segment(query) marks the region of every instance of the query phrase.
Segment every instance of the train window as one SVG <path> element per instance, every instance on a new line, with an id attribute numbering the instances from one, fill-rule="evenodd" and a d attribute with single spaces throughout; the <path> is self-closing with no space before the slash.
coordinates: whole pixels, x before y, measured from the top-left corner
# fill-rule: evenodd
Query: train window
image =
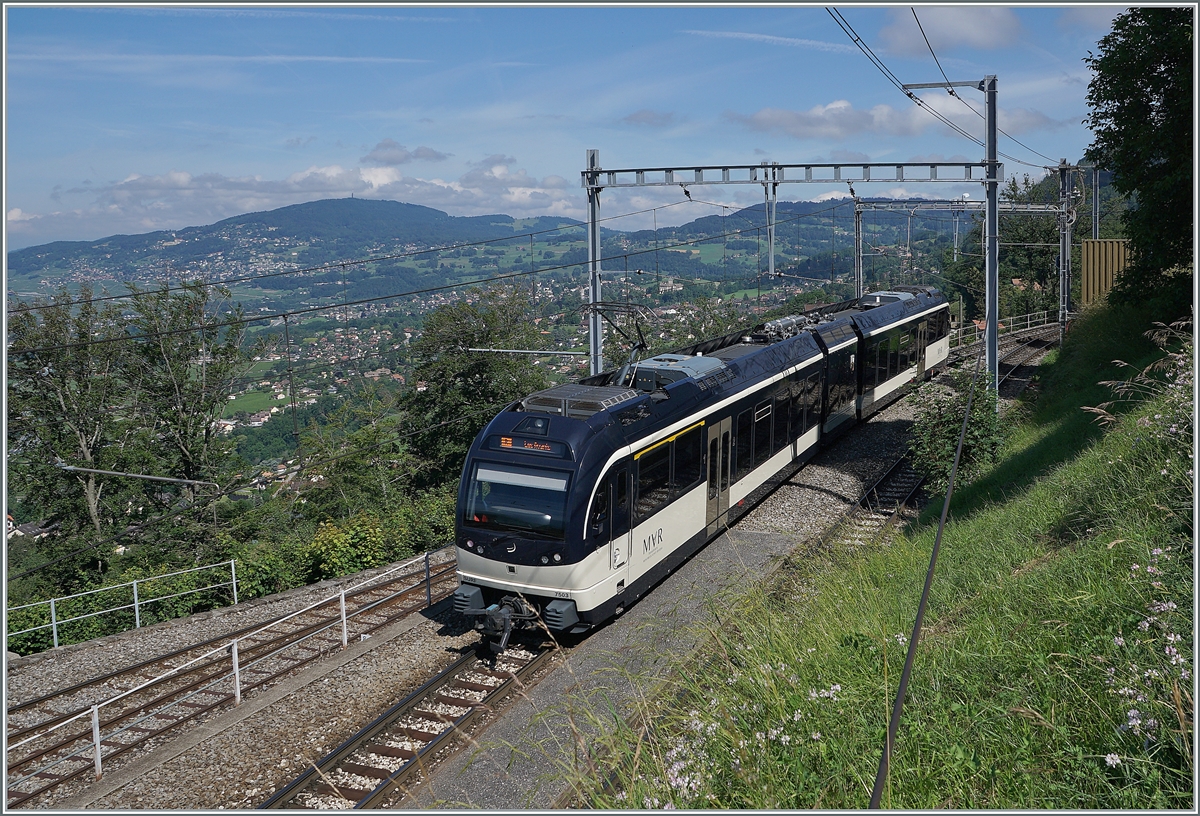
<path id="1" fill-rule="evenodd" d="M 623 466 L 612 476 L 614 488 L 613 493 L 613 498 L 614 509 L 612 521 L 612 537 L 615 538 L 629 532 L 629 484 L 627 472 Z"/>
<path id="2" fill-rule="evenodd" d="M 730 460 L 731 458 L 731 434 L 727 431 L 722 434 L 721 441 L 722 448 L 721 485 L 721 492 L 726 491 L 729 486 Z"/>
<path id="3" fill-rule="evenodd" d="M 741 413 L 738 417 L 736 431 L 736 469 L 734 478 L 735 482 L 744 477 L 753 467 L 753 411 L 748 410 Z"/>
<path id="4" fill-rule="evenodd" d="M 670 500 L 670 474 L 671 446 L 668 442 L 647 450 L 638 459 L 637 492 L 635 502 L 635 520 L 640 521 L 650 516 Z"/>
<path id="5" fill-rule="evenodd" d="M 772 404 L 769 400 L 758 404 L 755 409 L 754 436 L 754 463 L 756 467 L 769 459 L 771 447 L 771 426 Z"/>
<path id="6" fill-rule="evenodd" d="M 911 328 L 901 332 L 899 336 L 898 365 L 897 373 L 905 371 L 910 367 L 910 350 L 912 346 L 913 336 Z"/>
<path id="7" fill-rule="evenodd" d="M 676 495 L 686 491 L 698 484 L 703 477 L 703 450 L 702 427 L 696 427 L 678 436 L 674 442 L 674 452 L 672 488 Z"/>
<path id="8" fill-rule="evenodd" d="M 876 386 L 881 385 L 887 378 L 887 347 L 886 340 L 882 339 L 877 339 L 874 344 L 874 352 L 872 357 L 874 370 L 874 382 Z"/>
<path id="9" fill-rule="evenodd" d="M 805 420 L 805 411 L 807 395 L 806 389 L 807 380 L 798 378 L 791 388 L 791 401 L 790 408 L 792 433 L 795 437 L 804 433 L 806 429 Z"/>
<path id="10" fill-rule="evenodd" d="M 718 440 L 715 436 L 710 440 L 708 456 L 708 499 L 714 499 L 718 494 L 718 467 L 719 463 L 718 444 Z"/>
<path id="11" fill-rule="evenodd" d="M 949 332 L 949 314 L 948 310 L 936 312 L 931 318 L 932 328 L 930 336 L 931 340 L 938 340 L 947 336 Z"/>
<path id="12" fill-rule="evenodd" d="M 569 478 L 567 474 L 556 471 L 487 463 L 474 465 L 463 521 L 469 525 L 501 530 L 528 530 L 561 538 L 563 534 L 567 492 Z"/>
<path id="13" fill-rule="evenodd" d="M 592 501 L 592 506 L 588 526 L 588 535 L 602 541 L 607 541 L 608 522 L 609 514 L 610 486 L 609 478 L 605 477 L 600 483 L 597 488 Z"/>
<path id="14" fill-rule="evenodd" d="M 772 452 L 778 452 L 788 445 L 790 441 L 788 430 L 790 390 L 784 390 L 775 397 L 774 414 L 774 424 L 773 437 L 774 441 Z"/>
<path id="15" fill-rule="evenodd" d="M 817 372 L 809 377 L 811 385 L 809 392 L 809 398 L 808 423 L 810 428 L 819 424 L 821 413 L 823 379 L 821 373 Z"/>

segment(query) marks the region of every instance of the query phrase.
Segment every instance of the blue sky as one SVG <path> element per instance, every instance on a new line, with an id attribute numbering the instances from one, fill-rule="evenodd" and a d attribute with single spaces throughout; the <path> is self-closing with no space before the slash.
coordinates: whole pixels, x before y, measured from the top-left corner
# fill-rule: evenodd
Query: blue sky
<path id="1" fill-rule="evenodd" d="M 5 6 L 5 200 L 7 248 L 213 223 L 228 216 L 325 198 L 384 198 L 431 206 L 455 215 L 489 214 L 586 216 L 580 178 L 587 148 L 597 148 L 605 168 L 834 161 L 980 160 L 984 151 L 908 101 L 865 57 L 822 6 L 651 7 L 289 6 L 37 7 Z M 1031 149 L 1002 137 L 1000 150 L 1037 167 L 1005 162 L 1005 175 L 1040 174 L 1046 158 L 1078 160 L 1092 138 L 1086 127 L 1087 57 L 1122 6 L 1008 7 L 917 5 L 921 25 L 950 80 L 975 80 L 997 74 L 1002 128 Z M 942 78 L 907 6 L 846 6 L 837 8 L 901 82 L 932 82 Z M 683 200 L 676 188 L 604 192 L 605 217 Z M 875 184 L 858 187 L 859 195 L 982 196 L 980 185 Z M 931 105 L 981 139 L 983 120 L 941 89 L 921 92 Z M 711 185 L 695 198 L 736 206 L 761 202 L 761 188 Z M 698 202 L 657 212 L 657 224 L 680 223 L 715 211 Z M 781 186 L 783 201 L 843 195 L 845 187 Z M 610 221 L 618 229 L 645 228 L 651 214 Z M 982 93 L 966 88 L 961 95 L 982 111 Z"/>

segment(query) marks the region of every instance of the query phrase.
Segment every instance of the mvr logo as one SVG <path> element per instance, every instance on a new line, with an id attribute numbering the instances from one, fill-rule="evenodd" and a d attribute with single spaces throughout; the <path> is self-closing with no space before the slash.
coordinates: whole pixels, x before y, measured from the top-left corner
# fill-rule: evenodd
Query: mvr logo
<path id="1" fill-rule="evenodd" d="M 652 533 L 643 540 L 643 554 L 650 553 L 662 543 L 663 539 L 663 531 L 660 527 L 656 532 Z"/>

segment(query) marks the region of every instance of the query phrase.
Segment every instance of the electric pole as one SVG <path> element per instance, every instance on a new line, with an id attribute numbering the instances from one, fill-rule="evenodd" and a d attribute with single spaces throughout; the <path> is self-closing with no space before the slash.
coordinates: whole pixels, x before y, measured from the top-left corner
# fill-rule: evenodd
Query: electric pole
<path id="1" fill-rule="evenodd" d="M 597 149 L 588 149 L 586 154 L 588 182 L 587 190 L 589 214 L 588 229 L 589 303 L 591 307 L 589 314 L 590 372 L 594 376 L 603 372 L 603 324 L 598 305 L 601 301 L 601 245 L 599 219 L 599 193 L 602 188 L 598 186 L 600 171 Z"/>

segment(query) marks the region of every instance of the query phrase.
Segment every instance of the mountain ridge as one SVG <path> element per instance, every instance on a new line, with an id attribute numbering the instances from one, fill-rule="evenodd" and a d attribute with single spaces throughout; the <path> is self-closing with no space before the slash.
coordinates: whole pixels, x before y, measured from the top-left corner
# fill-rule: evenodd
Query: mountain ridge
<path id="1" fill-rule="evenodd" d="M 150 260 L 166 264 L 184 263 L 230 249 L 226 241 L 237 231 L 245 237 L 306 244 L 325 243 L 344 249 L 356 244 L 374 244 L 384 241 L 397 245 L 451 243 L 511 236 L 519 232 L 583 224 L 573 219 L 548 216 L 520 220 L 500 213 L 480 216 L 453 216 L 431 207 L 388 200 L 348 198 L 326 199 L 233 216 L 210 224 L 136 234 L 117 234 L 90 241 L 58 241 L 7 252 L 9 274 L 23 276 L 66 271 L 73 265 L 98 260 L 97 255 L 109 260 L 119 253 L 132 255 L 123 271 L 130 273 Z"/>

